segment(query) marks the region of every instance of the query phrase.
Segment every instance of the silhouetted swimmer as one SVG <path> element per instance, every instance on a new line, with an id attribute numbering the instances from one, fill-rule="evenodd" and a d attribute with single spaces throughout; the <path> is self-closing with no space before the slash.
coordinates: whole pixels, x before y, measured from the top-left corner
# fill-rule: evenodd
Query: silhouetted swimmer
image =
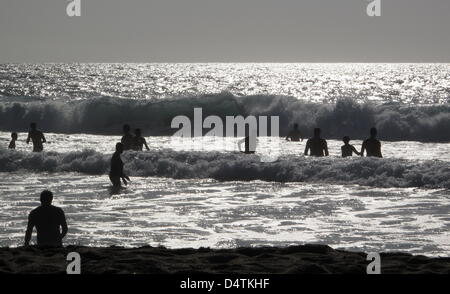
<path id="1" fill-rule="evenodd" d="M 43 151 L 43 145 L 46 141 L 44 135 L 41 131 L 37 130 L 37 126 L 36 123 L 31 123 L 30 125 L 30 129 L 26 142 L 28 145 L 30 141 L 31 140 L 33 144 L 33 152 L 39 152 Z"/>
<path id="2" fill-rule="evenodd" d="M 247 154 L 254 154 L 256 150 L 256 133 L 254 130 L 250 131 L 247 129 L 246 128 L 245 134 L 245 138 L 238 141 L 238 147 L 240 152 Z M 245 150 L 243 152 L 241 146 L 244 142 L 245 146 Z"/>
<path id="3" fill-rule="evenodd" d="M 8 147 L 10 149 L 15 149 L 16 147 L 16 142 L 18 138 L 18 134 L 14 132 L 11 135 L 11 140 Z"/>
<path id="4" fill-rule="evenodd" d="M 365 140 L 362 145 L 361 152 L 361 156 L 364 156 L 364 151 L 366 151 L 366 156 L 371 157 L 377 157 L 382 158 L 381 148 L 381 144 L 379 140 L 377 138 L 376 140 L 377 133 L 377 129 L 375 128 L 371 128 L 370 131 L 370 138 Z"/>
<path id="5" fill-rule="evenodd" d="M 341 146 L 341 149 L 342 157 L 348 157 L 353 155 L 353 153 L 360 155 L 360 154 L 353 145 L 349 144 L 350 140 L 351 139 L 347 136 L 346 136 L 342 138 L 345 145 Z"/>
<path id="6" fill-rule="evenodd" d="M 62 240 L 67 233 L 68 229 L 64 212 L 61 208 L 51 205 L 53 198 L 52 192 L 46 190 L 41 193 L 40 198 L 41 205 L 30 212 L 28 219 L 28 223 L 26 232 L 24 245 L 27 246 L 29 245 L 34 227 L 36 227 L 37 235 L 37 246 L 47 246 L 58 247 L 62 246 Z"/>
<path id="7" fill-rule="evenodd" d="M 310 151 L 310 155 L 312 156 L 316 156 L 320 157 L 326 155 L 324 156 L 329 156 L 327 144 L 326 140 L 321 138 L 320 136 L 321 132 L 321 128 L 315 128 L 314 131 L 314 137 L 309 139 L 308 140 L 305 148 L 304 155 L 308 155 L 308 151 Z"/>
<path id="8" fill-rule="evenodd" d="M 125 124 L 123 127 L 123 132 L 124 134 L 122 138 L 121 137 L 121 142 L 123 145 L 123 149 L 124 151 L 128 150 L 132 150 L 134 146 L 134 141 L 135 143 L 134 137 L 130 132 L 131 129 L 129 125 Z"/>
<path id="9" fill-rule="evenodd" d="M 298 124 L 296 123 L 295 122 L 293 130 L 291 130 L 288 134 L 286 138 L 286 140 L 295 141 L 293 142 L 303 141 L 303 137 L 301 133 L 298 129 Z"/>
<path id="10" fill-rule="evenodd" d="M 137 151 L 142 151 L 144 146 L 146 147 L 146 150 L 150 150 L 144 137 L 142 137 L 141 133 L 141 129 L 136 129 L 135 132 L 134 143 L 134 147 L 133 149 Z"/>
<path id="11" fill-rule="evenodd" d="M 116 150 L 111 159 L 111 167 L 109 175 L 111 181 L 114 187 L 116 187 L 120 188 L 121 186 L 121 180 L 120 182 L 121 178 L 124 184 L 124 185 L 128 185 L 127 180 L 130 181 L 129 177 L 124 174 L 123 169 L 123 163 L 120 156 L 123 151 L 123 144 L 121 143 L 117 143 L 116 146 Z"/>

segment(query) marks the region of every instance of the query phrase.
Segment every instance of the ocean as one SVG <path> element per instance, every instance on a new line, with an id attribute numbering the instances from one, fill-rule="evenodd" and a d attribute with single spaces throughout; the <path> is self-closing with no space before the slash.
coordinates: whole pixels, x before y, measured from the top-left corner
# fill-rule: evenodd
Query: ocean
<path id="1" fill-rule="evenodd" d="M 66 212 L 69 228 L 65 243 L 92 246 L 165 246 L 171 248 L 195 247 L 230 248 L 245 246 L 283 246 L 308 243 L 328 244 L 334 248 L 370 252 L 400 251 L 431 256 L 450 256 L 450 64 L 116 64 L 0 64 L 0 246 L 22 246 L 29 211 L 39 204 L 39 193 L 46 188 L 52 190 L 55 196 L 54 203 Z M 172 136 L 171 120 L 180 114 L 193 118 L 193 108 L 202 108 L 204 116 L 278 116 L 280 120 L 280 139 L 259 138 L 256 153 L 248 156 L 237 151 L 237 137 L 205 137 L 181 138 Z M 109 161 L 124 123 L 141 128 L 151 150 L 142 152 L 128 151 L 121 155 L 132 183 L 119 193 L 112 191 L 108 176 Z M 373 125 L 377 128 L 384 158 L 340 158 L 341 137 L 348 135 L 358 150 Z M 320 127 L 329 147 L 330 156 L 326 158 L 310 158 L 303 155 L 306 142 L 287 142 L 284 137 L 295 122 L 305 137 L 311 136 L 314 127 Z M 43 153 L 33 153 L 25 142 L 30 121 L 36 122 L 48 140 Z M 7 149 L 12 130 L 19 133 L 17 149 L 13 151 Z M 269 162 L 261 161 L 263 157 L 276 158 Z"/>

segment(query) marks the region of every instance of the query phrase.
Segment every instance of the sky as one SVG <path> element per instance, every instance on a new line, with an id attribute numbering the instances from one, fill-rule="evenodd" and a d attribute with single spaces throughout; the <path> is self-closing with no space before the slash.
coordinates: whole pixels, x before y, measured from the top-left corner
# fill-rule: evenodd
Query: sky
<path id="1" fill-rule="evenodd" d="M 369 17 L 366 12 L 366 6 L 373 0 L 81 0 L 81 16 L 70 17 L 65 13 L 69 0 L 0 0 L 0 63 L 13 62 L 264 62 L 450 62 L 450 0 L 381 0 L 381 16 Z"/>

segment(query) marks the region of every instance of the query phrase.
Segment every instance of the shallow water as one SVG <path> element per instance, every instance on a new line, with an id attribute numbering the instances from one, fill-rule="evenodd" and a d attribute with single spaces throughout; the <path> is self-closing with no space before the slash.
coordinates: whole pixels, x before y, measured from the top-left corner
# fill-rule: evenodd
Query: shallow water
<path id="1" fill-rule="evenodd" d="M 149 244 L 153 246 L 162 245 L 172 248 L 187 247 L 201 247 L 228 248 L 240 246 L 282 246 L 307 243 L 325 243 L 337 248 L 371 251 L 402 251 L 437 256 L 449 256 L 450 250 L 450 194 L 445 190 L 408 188 L 404 189 L 394 188 L 386 189 L 365 187 L 354 185 L 337 185 L 294 183 L 248 182 L 220 182 L 213 180 L 177 180 L 165 178 L 134 177 L 131 185 L 119 194 L 114 194 L 109 185 L 107 176 L 89 176 L 78 174 L 36 174 L 0 173 L 0 246 L 18 246 L 22 244 L 28 211 L 38 205 L 39 191 L 50 188 L 55 194 L 55 205 L 64 207 L 70 228 L 65 244 L 77 244 L 93 246 L 108 246 L 112 245 L 137 246 Z"/>
<path id="2" fill-rule="evenodd" d="M 235 152 L 239 151 L 237 143 L 241 138 L 225 137 L 199 137 L 192 139 L 185 139 L 177 137 L 163 136 L 145 138 L 151 150 L 158 150 L 171 149 L 176 151 Z M 110 154 L 114 152 L 115 143 L 120 141 L 121 136 L 111 136 L 80 134 L 61 134 L 47 133 L 46 138 L 50 143 L 45 145 L 45 151 L 64 153 L 76 151 L 81 151 L 85 149 L 91 149 L 101 153 Z M 431 160 L 450 161 L 450 143 L 426 143 L 411 141 L 398 141 L 394 142 L 382 142 L 382 152 L 385 157 L 416 161 Z M 258 154 L 269 157 L 297 156 L 302 158 L 306 141 L 301 142 L 288 142 L 282 138 L 277 139 L 267 138 L 259 138 L 257 149 Z M 330 154 L 330 156 L 337 157 L 341 157 L 340 148 L 344 142 L 337 140 L 327 140 Z M 32 151 L 32 146 L 25 143 L 27 133 L 19 133 L 19 139 L 16 149 L 20 151 Z M 4 132 L 0 132 L 0 146 L 8 146 L 10 139 L 10 133 Z M 362 140 L 352 140 L 351 144 L 355 145 L 356 149 L 360 150 Z"/>
<path id="3" fill-rule="evenodd" d="M 0 69 L 0 226 L 0 246 L 21 246 L 29 211 L 38 205 L 39 193 L 45 188 L 55 192 L 55 203 L 66 210 L 70 230 L 65 243 L 98 246 L 118 246 L 161 245 L 173 248 L 209 246 L 222 248 L 265 245 L 283 246 L 313 242 L 328 244 L 336 248 L 370 251 L 404 251 L 436 256 L 450 256 L 450 145 L 449 141 L 450 101 L 449 64 L 1 64 Z M 165 135 L 174 133 L 169 124 L 175 115 L 191 115 L 194 107 L 202 107 L 204 115 L 280 116 L 280 134 L 286 133 L 296 121 L 305 135 L 319 125 L 328 139 L 331 158 L 313 159 L 302 156 L 306 142 L 294 143 L 279 139 L 259 138 L 256 156 L 246 156 L 239 153 L 236 144 L 238 139 L 212 137 L 185 139 L 162 136 L 146 137 L 151 151 L 142 153 L 128 152 L 122 156 L 133 183 L 119 194 L 112 193 L 107 173 L 110 156 L 121 137 L 103 134 L 118 134 L 124 122 L 143 129 L 144 134 Z M 345 135 L 362 139 L 373 125 L 379 129 L 384 159 L 340 158 L 341 141 L 335 139 Z M 43 154 L 31 154 L 31 146 L 25 145 L 26 131 L 31 120 L 45 131 L 48 142 Z M 12 130 L 20 132 L 16 151 L 6 151 Z M 358 150 L 361 140 L 351 140 Z"/>

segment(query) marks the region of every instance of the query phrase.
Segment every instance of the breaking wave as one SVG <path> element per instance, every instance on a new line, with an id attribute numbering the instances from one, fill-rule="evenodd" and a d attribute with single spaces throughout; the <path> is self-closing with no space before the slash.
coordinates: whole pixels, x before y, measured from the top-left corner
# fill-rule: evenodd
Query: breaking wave
<path id="1" fill-rule="evenodd" d="M 284 158 L 274 163 L 261 163 L 257 155 L 245 155 L 238 153 L 198 152 L 177 152 L 170 150 L 161 150 L 142 153 L 136 152 L 127 152 L 122 155 L 125 165 L 125 170 L 129 175 L 146 177 L 153 176 L 179 179 L 202 178 L 209 178 L 224 181 L 247 181 L 256 180 L 280 182 L 318 182 L 342 184 L 355 184 L 378 187 L 399 187 L 450 188 L 450 165 L 446 162 L 435 160 L 418 162 L 400 159 L 361 158 L 357 157 L 349 159 L 333 158 L 306 158 L 300 157 Z M 62 153 L 49 152 L 45 153 L 27 153 L 0 149 L 0 172 L 17 172 L 21 171 L 42 172 L 75 172 L 96 175 L 108 174 L 110 155 L 99 153 L 93 150 L 86 150 L 78 152 Z"/>
<path id="2" fill-rule="evenodd" d="M 293 123 L 298 123 L 301 131 L 306 135 L 310 135 L 313 127 L 322 127 L 324 137 L 337 139 L 347 134 L 356 140 L 367 137 L 368 128 L 375 126 L 379 129 L 380 139 L 392 141 L 450 142 L 450 104 L 430 105 L 425 106 L 398 104 L 385 104 L 379 105 L 367 103 L 361 104 L 350 98 L 343 98 L 334 104 L 321 104 L 303 101 L 290 96 L 259 95 L 238 97 L 228 93 L 219 94 L 154 100 L 138 100 L 103 97 L 74 101 L 44 101 L 38 98 L 30 99 L 25 103 L 23 98 L 3 99 L 0 105 L 0 131 L 26 131 L 30 122 L 37 122 L 44 131 L 62 133 L 120 134 L 122 124 L 127 123 L 143 129 L 145 135 L 171 135 L 176 131 L 169 127 L 174 116 L 183 115 L 193 118 L 193 108 L 200 106 L 203 110 L 203 116 L 216 115 L 223 119 L 227 116 L 249 115 L 280 116 L 280 135 L 285 135 Z"/>

